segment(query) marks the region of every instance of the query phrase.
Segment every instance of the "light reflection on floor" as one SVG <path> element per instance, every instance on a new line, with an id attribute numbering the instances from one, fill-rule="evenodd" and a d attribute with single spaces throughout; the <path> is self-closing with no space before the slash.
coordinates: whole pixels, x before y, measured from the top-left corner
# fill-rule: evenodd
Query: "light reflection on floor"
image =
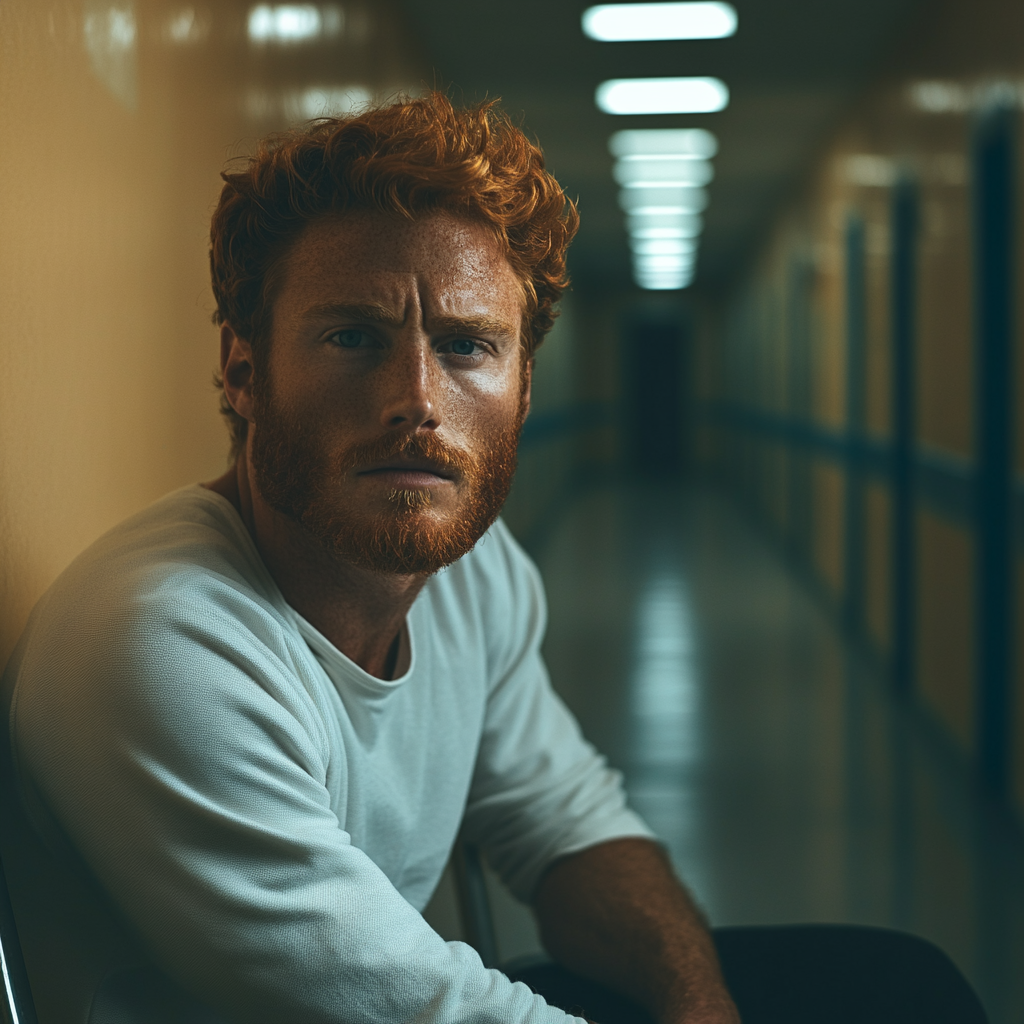
<path id="1" fill-rule="evenodd" d="M 850 655 L 829 618 L 761 536 L 721 496 L 652 485 L 633 485 L 588 492 L 567 509 L 538 553 L 552 611 L 546 653 L 553 679 L 591 737 L 624 772 L 632 801 L 666 842 L 680 871 L 715 924 L 821 921 L 869 923 L 909 929 L 942 945 L 979 988 L 995 1024 L 1019 1024 L 1024 1018 L 1024 842 L 1018 830 L 974 792 L 958 759 L 918 716 L 892 702 L 882 681 Z"/>
<path id="2" fill-rule="evenodd" d="M 641 753 L 646 764 L 669 765 L 677 763 L 682 749 L 690 759 L 700 754 L 700 691 L 693 664 L 694 644 L 692 620 L 683 581 L 677 573 L 667 572 L 653 576 L 641 596 L 637 606 L 634 643 L 635 661 L 627 688 L 630 711 L 631 739 L 635 750 Z"/>

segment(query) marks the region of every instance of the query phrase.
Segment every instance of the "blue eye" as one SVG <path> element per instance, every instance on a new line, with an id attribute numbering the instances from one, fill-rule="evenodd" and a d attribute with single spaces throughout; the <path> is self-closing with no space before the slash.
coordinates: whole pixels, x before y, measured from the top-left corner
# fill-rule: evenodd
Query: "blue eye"
<path id="1" fill-rule="evenodd" d="M 455 339 L 451 344 L 451 349 L 454 354 L 466 356 L 474 355 L 476 351 L 477 345 L 474 341 L 467 339 Z"/>
<path id="2" fill-rule="evenodd" d="M 357 348 L 362 344 L 366 336 L 364 331 L 356 329 L 346 329 L 348 330 L 337 331 L 329 339 L 340 347 L 347 348 Z"/>

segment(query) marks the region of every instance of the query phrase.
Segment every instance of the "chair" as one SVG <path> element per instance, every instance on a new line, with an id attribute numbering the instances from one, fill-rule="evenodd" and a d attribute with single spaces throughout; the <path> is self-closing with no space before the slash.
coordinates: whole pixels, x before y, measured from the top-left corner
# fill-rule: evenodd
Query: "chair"
<path id="1" fill-rule="evenodd" d="M 460 839 L 455 846 L 453 861 L 459 912 L 466 942 L 478 951 L 485 966 L 498 967 L 497 942 L 480 852 L 476 846 Z M 37 1024 L 37 1016 L 25 966 L 3 866 L 0 861 L 0 968 L 2 972 L 3 990 L 0 1005 L 0 1024 Z M 116 1016 L 130 1019 L 136 1015 L 126 1008 Z M 118 998 L 117 1002 L 133 1003 L 138 999 L 124 1000 Z"/>
<path id="2" fill-rule="evenodd" d="M 37 1024 L 35 1008 L 25 968 L 21 947 L 2 863 L 0 861 L 0 967 L 3 983 L 3 997 L 0 1003 L 0 1020 L 5 1024 Z"/>
<path id="3" fill-rule="evenodd" d="M 115 1021 L 126 1024 L 155 1024 L 156 1020 L 206 1019 L 205 1009 L 183 997 L 183 993 L 169 990 L 166 980 L 150 972 L 129 969 L 101 979 L 95 991 L 91 1010 L 85 1011 L 90 1021 Z M 466 941 L 475 948 L 486 966 L 498 967 L 498 949 L 479 848 L 461 839 L 456 842 L 453 858 L 459 912 Z M 0 969 L 3 985 L 0 1007 L 0 1024 L 38 1024 L 38 1016 L 25 965 L 22 941 L 19 936 L 4 864 L 0 858 Z M 0 824 L 8 837 L 29 830 L 14 793 L 5 743 L 0 743 Z M 211 1024 L 217 1015 L 209 1014 Z"/>
<path id="4" fill-rule="evenodd" d="M 495 925 L 479 847 L 459 836 L 452 854 L 457 907 L 462 928 L 462 939 L 477 951 L 485 967 L 499 969 L 514 980 L 522 980 L 536 989 L 532 981 L 555 967 L 549 956 L 542 952 L 524 953 L 504 961 L 500 959 Z"/>
<path id="5" fill-rule="evenodd" d="M 452 861 L 455 878 L 457 899 L 464 940 L 478 952 L 485 967 L 499 967 L 496 936 L 479 848 L 460 837 L 453 850 Z"/>

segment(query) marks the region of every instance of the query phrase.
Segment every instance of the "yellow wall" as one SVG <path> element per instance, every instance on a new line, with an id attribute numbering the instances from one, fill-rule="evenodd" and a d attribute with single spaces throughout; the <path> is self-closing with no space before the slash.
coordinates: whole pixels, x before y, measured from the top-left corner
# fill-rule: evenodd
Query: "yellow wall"
<path id="1" fill-rule="evenodd" d="M 325 87 L 324 107 L 347 102 L 340 88 L 359 84 L 355 97 L 419 87 L 424 75 L 415 52 L 388 4 L 347 5 L 345 30 L 330 44 L 254 49 L 244 34 L 247 4 L 221 3 L 211 8 L 125 0 L 6 0 L 0 7 L 0 224 L 0 661 L 5 660 L 34 601 L 72 557 L 106 528 L 171 488 L 221 473 L 227 446 L 210 380 L 217 358 L 206 266 L 206 233 L 225 158 L 246 150 L 256 136 L 302 116 L 307 90 Z"/>
<path id="2" fill-rule="evenodd" d="M 890 257 L 891 243 L 888 219 L 888 194 L 882 189 L 864 190 L 860 196 L 858 206 L 865 223 L 865 278 L 866 302 L 865 373 L 866 383 L 865 424 L 867 433 L 877 438 L 889 437 L 891 429 L 891 386 Z"/>
<path id="3" fill-rule="evenodd" d="M 841 593 L 843 584 L 843 526 L 844 476 L 834 466 L 818 464 L 813 470 L 814 499 L 813 503 L 814 541 L 814 560 L 822 578 L 833 595 L 837 596 Z"/>
<path id="4" fill-rule="evenodd" d="M 938 0 L 924 15 L 809 165 L 802 189 L 778 215 L 756 260 L 702 334 L 704 396 L 709 404 L 728 402 L 746 414 L 770 410 L 787 420 L 773 430 L 742 428 L 704 424 L 702 452 L 726 472 L 741 462 L 763 468 L 756 490 L 734 472 L 736 487 L 807 561 L 809 569 L 843 601 L 847 329 L 845 230 L 852 216 L 865 226 L 865 432 L 879 458 L 866 461 L 863 622 L 867 639 L 884 659 L 891 651 L 892 558 L 890 492 L 883 455 L 892 430 L 892 206 L 895 183 L 909 177 L 919 196 L 913 381 L 915 454 L 941 487 L 917 489 L 915 596 L 916 692 L 966 753 L 973 749 L 977 670 L 973 634 L 976 611 L 973 524 L 966 509 L 974 459 L 974 301 L 971 179 L 974 121 L 998 88 L 1022 110 L 1020 82 L 1024 81 L 1024 6 L 1017 0 Z M 794 304 L 793 267 L 806 267 L 805 317 L 810 333 L 807 369 L 811 393 L 800 410 L 792 399 L 794 356 L 801 344 Z M 1018 299 L 1015 419 L 1018 492 L 1024 492 L 1024 310 Z M 1018 636 L 1013 751 L 1019 803 L 1024 808 L 1024 641 Z M 1018 292 L 1024 296 L 1024 203 L 1018 203 L 1017 254 Z M 775 454 L 780 433 L 807 440 L 808 427 L 814 444 L 794 444 L 781 460 Z M 768 368 L 754 389 L 745 381 L 743 367 Z M 1018 132 L 1018 192 L 1024 196 L 1024 149 Z M 811 463 L 803 479 L 781 469 Z M 781 489 L 788 494 L 781 518 L 774 499 Z M 1018 610 L 1024 608 L 1024 574 L 1016 596 Z"/>
<path id="5" fill-rule="evenodd" d="M 967 531 L 949 525 L 925 511 L 918 515 L 917 545 L 918 565 L 917 677 L 920 690 L 930 706 L 964 750 L 971 750 L 974 738 L 974 652 L 973 637 L 974 595 L 971 583 L 973 576 L 973 542 Z"/>

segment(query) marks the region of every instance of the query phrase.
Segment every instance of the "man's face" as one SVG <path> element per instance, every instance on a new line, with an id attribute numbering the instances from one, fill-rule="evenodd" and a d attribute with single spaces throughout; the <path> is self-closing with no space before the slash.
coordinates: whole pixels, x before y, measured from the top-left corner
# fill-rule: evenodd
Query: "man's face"
<path id="1" fill-rule="evenodd" d="M 274 306 L 267 370 L 254 381 L 249 451 L 259 492 L 271 507 L 299 523 L 329 551 L 367 569 L 397 573 L 430 573 L 469 551 L 497 515 L 509 489 L 529 387 L 521 354 L 522 288 L 494 238 L 483 226 L 438 213 L 411 222 L 379 213 L 361 212 L 310 224 L 289 255 Z"/>

